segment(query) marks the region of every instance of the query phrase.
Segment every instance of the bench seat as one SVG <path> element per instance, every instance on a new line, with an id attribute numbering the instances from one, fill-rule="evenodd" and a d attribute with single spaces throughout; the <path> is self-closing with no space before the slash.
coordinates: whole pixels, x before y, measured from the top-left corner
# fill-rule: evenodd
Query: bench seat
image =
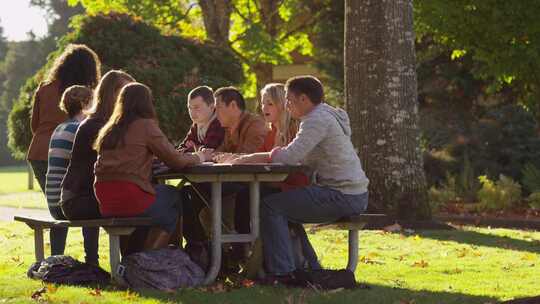
<path id="1" fill-rule="evenodd" d="M 56 220 L 49 217 L 38 217 L 14 216 L 14 220 L 27 224 L 34 232 L 35 255 L 36 261 L 42 261 L 44 258 L 44 251 L 43 230 L 55 227 L 102 227 L 109 234 L 109 255 L 112 278 L 117 278 L 117 271 L 120 260 L 120 236 L 126 236 L 131 234 L 137 227 L 144 226 L 152 226 L 151 218 L 138 217 L 116 218 L 109 218 L 85 220 L 76 220 L 72 221 L 64 220 Z"/>

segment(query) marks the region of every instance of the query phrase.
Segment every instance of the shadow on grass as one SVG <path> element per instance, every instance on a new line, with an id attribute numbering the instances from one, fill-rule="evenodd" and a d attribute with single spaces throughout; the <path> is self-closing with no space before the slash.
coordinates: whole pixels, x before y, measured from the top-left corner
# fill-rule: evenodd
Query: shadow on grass
<path id="1" fill-rule="evenodd" d="M 506 236 L 499 236 L 472 231 L 458 230 L 451 230 L 447 231 L 437 230 L 438 231 L 430 230 L 419 231 L 417 232 L 421 237 L 445 241 L 452 241 L 465 244 L 490 247 L 513 250 L 530 252 L 533 253 L 540 253 L 540 241 L 529 241 L 513 238 Z"/>
<path id="2" fill-rule="evenodd" d="M 237 289 L 228 292 L 214 293 L 196 290 L 183 290 L 173 294 L 169 294 L 152 291 L 144 291 L 140 293 L 139 298 L 151 298 L 163 301 L 188 304 L 195 303 L 249 303 L 266 304 L 285 303 L 289 304 L 324 303 L 338 303 L 342 304 L 353 303 L 368 303 L 372 304 L 381 303 L 399 304 L 410 303 L 418 304 L 423 303 L 483 303 L 497 303 L 498 299 L 482 296 L 477 296 L 458 293 L 446 292 L 420 291 L 377 285 L 370 285 L 370 289 L 343 290 L 339 291 L 322 292 L 309 289 L 295 289 L 260 287 Z"/>

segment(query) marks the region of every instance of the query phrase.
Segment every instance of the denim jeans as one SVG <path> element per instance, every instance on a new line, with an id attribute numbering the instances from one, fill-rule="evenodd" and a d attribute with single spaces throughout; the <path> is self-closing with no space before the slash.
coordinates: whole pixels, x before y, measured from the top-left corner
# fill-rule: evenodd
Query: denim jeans
<path id="1" fill-rule="evenodd" d="M 98 251 L 99 227 L 87 227 L 82 229 L 82 233 L 84 238 L 85 262 L 98 265 Z M 65 250 L 68 228 L 66 227 L 56 227 L 50 229 L 51 255 L 63 255 Z M 37 160 L 31 160 L 29 161 L 35 176 L 44 194 L 45 194 L 46 172 L 47 174 L 48 165 L 47 161 Z M 60 215 L 54 213 L 53 218 L 57 219 Z"/>
<path id="2" fill-rule="evenodd" d="M 178 216 L 182 214 L 182 202 L 180 193 L 176 187 L 162 184 L 155 185 L 156 197 L 154 202 L 143 212 L 142 216 L 150 217 L 153 224 L 170 233 L 175 232 Z"/>
<path id="3" fill-rule="evenodd" d="M 267 271 L 271 274 L 278 275 L 287 274 L 295 270 L 295 263 L 291 239 L 288 227 L 288 222 L 297 223 L 322 223 L 336 220 L 342 217 L 360 214 L 365 211 L 368 201 L 368 194 L 347 195 L 333 189 L 317 186 L 308 186 L 299 189 L 273 194 L 262 199 L 261 208 L 261 235 L 263 243 L 264 258 Z"/>

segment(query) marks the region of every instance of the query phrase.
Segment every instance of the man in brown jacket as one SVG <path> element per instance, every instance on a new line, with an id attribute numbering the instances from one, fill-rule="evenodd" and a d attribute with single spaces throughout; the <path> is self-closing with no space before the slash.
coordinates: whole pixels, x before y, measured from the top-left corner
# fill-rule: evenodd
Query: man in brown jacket
<path id="1" fill-rule="evenodd" d="M 244 98 L 236 88 L 232 87 L 224 87 L 217 90 L 214 95 L 216 100 L 216 110 L 218 119 L 222 125 L 226 130 L 224 141 L 222 145 L 217 149 L 218 152 L 237 153 L 253 153 L 258 151 L 259 147 L 263 144 L 265 136 L 268 131 L 264 119 L 258 115 L 252 114 L 246 111 Z"/>
<path id="2" fill-rule="evenodd" d="M 268 130 L 263 118 L 259 116 L 246 111 L 245 101 L 241 93 L 235 87 L 224 87 L 215 91 L 214 95 L 215 99 L 217 118 L 226 131 L 224 140 L 221 146 L 216 149 L 217 153 L 215 159 L 218 161 L 227 161 L 229 155 L 240 153 L 255 153 L 263 143 Z M 200 256 L 194 257 L 197 261 L 200 257 L 201 246 L 205 246 L 207 239 L 204 229 L 199 219 L 199 214 L 205 205 L 191 186 L 184 188 L 184 195 L 187 196 L 191 203 L 184 205 L 183 222 L 183 228 L 184 236 L 188 244 L 186 248 L 187 252 Z M 222 193 L 224 197 L 223 204 L 224 217 L 228 219 L 234 219 L 234 197 L 228 199 L 233 194 L 239 191 L 243 186 L 237 183 L 223 183 Z M 208 202 L 210 195 L 210 185 L 205 183 L 194 185 Z M 235 226 L 227 219 L 225 225 L 231 228 Z M 230 213 L 230 217 L 226 215 Z"/>

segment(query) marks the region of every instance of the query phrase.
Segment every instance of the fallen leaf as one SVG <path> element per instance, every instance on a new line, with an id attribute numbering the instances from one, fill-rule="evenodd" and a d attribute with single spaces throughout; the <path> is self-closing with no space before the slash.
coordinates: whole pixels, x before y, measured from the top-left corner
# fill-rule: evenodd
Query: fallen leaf
<path id="1" fill-rule="evenodd" d="M 58 288 L 57 287 L 56 285 L 49 283 L 47 284 L 46 285 L 47 292 L 51 293 L 51 294 L 56 292 Z"/>
<path id="2" fill-rule="evenodd" d="M 537 255 L 535 254 L 529 253 L 524 254 L 521 258 L 521 260 L 530 261 L 535 261 L 537 259 Z"/>
<path id="3" fill-rule="evenodd" d="M 100 296 L 102 295 L 101 290 L 102 289 L 96 288 L 92 290 L 89 293 L 90 295 L 95 296 Z"/>
<path id="4" fill-rule="evenodd" d="M 254 286 L 255 282 L 253 280 L 245 279 L 243 280 L 242 280 L 241 284 L 243 287 L 250 288 Z"/>
<path id="5" fill-rule="evenodd" d="M 412 265 L 413 267 L 417 267 L 424 268 L 428 266 L 429 265 L 428 262 L 424 261 L 425 260 L 421 260 L 416 262 L 415 261 Z"/>

